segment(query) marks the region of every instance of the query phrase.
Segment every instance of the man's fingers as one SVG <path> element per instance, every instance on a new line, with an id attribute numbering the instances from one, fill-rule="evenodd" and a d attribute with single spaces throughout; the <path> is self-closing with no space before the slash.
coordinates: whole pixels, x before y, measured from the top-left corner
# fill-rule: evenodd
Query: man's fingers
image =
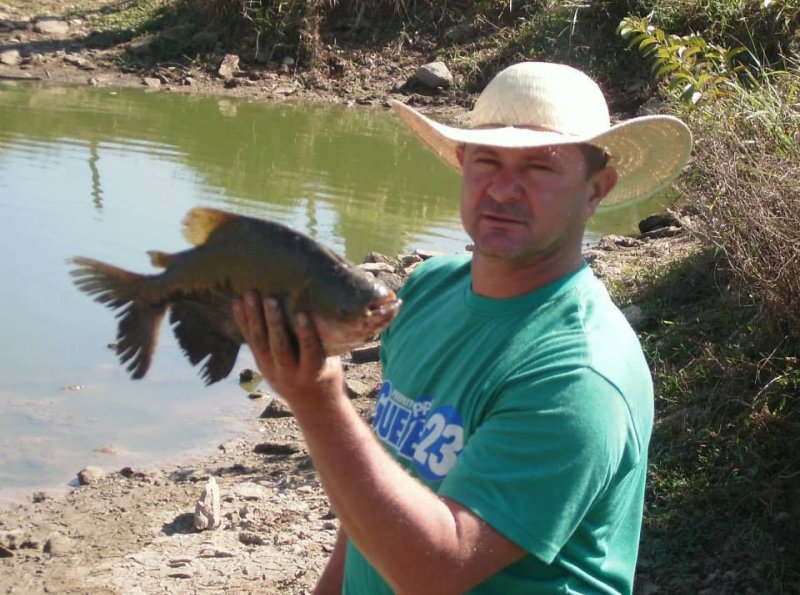
<path id="1" fill-rule="evenodd" d="M 246 317 L 244 313 L 244 306 L 242 298 L 237 297 L 232 300 L 232 311 L 235 322 L 243 335 L 247 333 L 246 326 Z"/>
<path id="2" fill-rule="evenodd" d="M 267 324 L 270 330 L 269 343 L 269 348 L 274 358 L 284 365 L 293 364 L 296 360 L 296 352 L 288 331 L 286 322 L 281 305 L 276 298 L 266 298 L 263 302 L 263 311 L 265 312 Z"/>
<path id="3" fill-rule="evenodd" d="M 322 345 L 311 316 L 308 313 L 302 312 L 295 317 L 295 326 L 298 340 L 300 357 L 299 365 L 301 369 L 312 370 L 316 370 L 320 368 L 320 363 L 325 357 L 324 349 Z"/>
<path id="4" fill-rule="evenodd" d="M 269 332 L 265 322 L 264 312 L 261 301 L 257 292 L 253 291 L 247 291 L 243 297 L 244 331 L 246 340 L 250 344 L 251 348 L 261 352 L 269 351 Z"/>

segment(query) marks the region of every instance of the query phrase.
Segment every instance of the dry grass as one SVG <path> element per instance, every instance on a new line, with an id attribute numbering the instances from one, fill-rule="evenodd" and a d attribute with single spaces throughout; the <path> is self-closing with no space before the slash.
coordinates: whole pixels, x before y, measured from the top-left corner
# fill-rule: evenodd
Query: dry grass
<path id="1" fill-rule="evenodd" d="M 697 210 L 703 224 L 700 229 L 708 242 L 723 253 L 739 293 L 763 305 L 766 317 L 796 337 L 800 337 L 800 236 L 800 144 L 800 72 L 790 71 L 779 75 L 752 91 L 741 91 L 730 97 L 705 107 L 693 116 L 697 137 L 692 190 L 698 198 Z"/>

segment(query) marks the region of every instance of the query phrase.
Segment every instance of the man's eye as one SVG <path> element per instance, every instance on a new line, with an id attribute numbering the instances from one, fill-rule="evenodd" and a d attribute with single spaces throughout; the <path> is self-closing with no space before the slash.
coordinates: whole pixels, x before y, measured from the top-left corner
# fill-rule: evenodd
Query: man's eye
<path id="1" fill-rule="evenodd" d="M 475 163 L 480 165 L 487 166 L 497 166 L 497 162 L 498 163 L 495 159 L 485 157 L 483 158 L 477 158 L 475 159 Z"/>

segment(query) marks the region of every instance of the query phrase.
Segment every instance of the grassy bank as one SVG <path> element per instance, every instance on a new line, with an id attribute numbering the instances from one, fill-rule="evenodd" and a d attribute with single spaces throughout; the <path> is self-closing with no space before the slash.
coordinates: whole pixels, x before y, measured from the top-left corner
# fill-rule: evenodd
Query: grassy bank
<path id="1" fill-rule="evenodd" d="M 799 593 L 800 585 L 800 299 L 800 4 L 795 0 L 530 1 L 508 2 L 380 1 L 136 0 L 83 3 L 76 0 L 70 15 L 91 22 L 97 46 L 153 36 L 155 54 L 131 54 L 125 59 L 204 64 L 211 70 L 225 52 L 236 52 L 254 68 L 276 69 L 290 58 L 296 73 L 339 77 L 352 70 L 368 85 L 366 58 L 385 63 L 444 61 L 455 75 L 454 87 L 413 100 L 469 106 L 475 94 L 498 69 L 523 58 L 563 61 L 586 69 L 602 83 L 615 113 L 629 117 L 647 103 L 686 119 L 695 135 L 694 158 L 678 185 L 681 197 L 676 208 L 689 218 L 697 248 L 655 266 L 632 261 L 612 290 L 619 303 L 641 305 L 650 323 L 640 334 L 657 382 L 657 413 L 638 587 L 641 593 Z"/>

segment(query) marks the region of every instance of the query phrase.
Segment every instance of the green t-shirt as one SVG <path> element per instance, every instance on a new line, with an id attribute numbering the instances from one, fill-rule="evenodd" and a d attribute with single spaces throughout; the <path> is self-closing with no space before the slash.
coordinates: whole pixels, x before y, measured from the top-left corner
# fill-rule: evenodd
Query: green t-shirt
<path id="1" fill-rule="evenodd" d="M 377 402 L 373 427 L 387 449 L 412 474 L 438 494 L 453 499 L 530 553 L 477 586 L 471 593 L 507 595 L 518 593 L 631 593 L 639 542 L 649 441 L 652 427 L 653 397 L 651 377 L 636 336 L 588 266 L 532 293 L 509 299 L 489 299 L 472 293 L 469 256 L 451 256 L 432 258 L 420 266 L 401 291 L 404 304 L 396 320 L 384 334 L 382 350 L 384 380 Z M 392 591 L 352 542 L 346 556 L 344 591 L 347 595 L 375 595 Z"/>

